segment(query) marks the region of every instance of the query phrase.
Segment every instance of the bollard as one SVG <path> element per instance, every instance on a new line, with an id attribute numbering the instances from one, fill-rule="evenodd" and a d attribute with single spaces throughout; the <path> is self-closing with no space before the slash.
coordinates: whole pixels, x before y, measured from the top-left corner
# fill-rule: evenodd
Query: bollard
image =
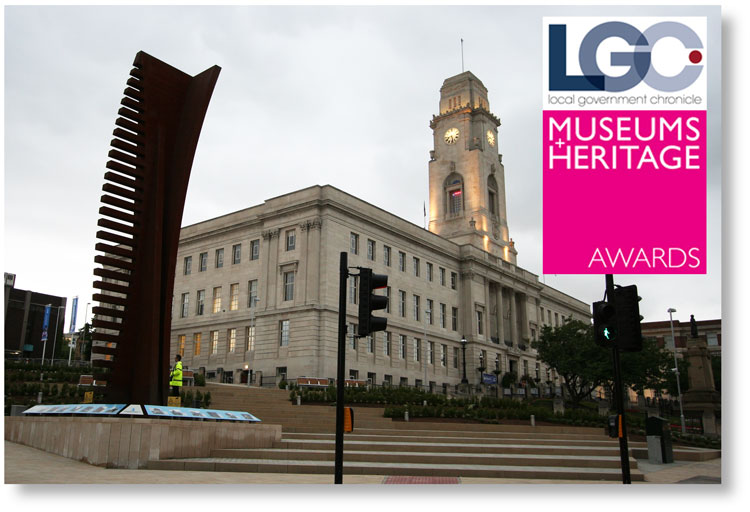
<path id="1" fill-rule="evenodd" d="M 298 395 L 296 398 L 297 400 L 297 406 L 301 406 L 301 396 Z"/>
<path id="2" fill-rule="evenodd" d="M 425 406 L 426 408 L 427 404 L 427 400 L 423 400 L 423 406 Z"/>
<path id="3" fill-rule="evenodd" d="M 408 410 L 405 410 L 404 415 L 404 421 L 408 422 L 409 420 L 409 414 Z"/>
<path id="4" fill-rule="evenodd" d="M 535 415 L 531 414 L 533 415 L 530 415 L 530 420 L 532 428 L 533 427 L 535 427 Z"/>

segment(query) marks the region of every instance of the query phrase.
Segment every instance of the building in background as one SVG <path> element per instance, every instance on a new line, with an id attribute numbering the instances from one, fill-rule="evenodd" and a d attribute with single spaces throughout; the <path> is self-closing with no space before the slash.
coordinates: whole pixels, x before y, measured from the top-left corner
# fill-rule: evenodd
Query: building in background
<path id="1" fill-rule="evenodd" d="M 687 342 L 691 334 L 691 326 L 690 321 L 681 322 L 673 318 L 674 335 L 673 339 L 669 320 L 654 322 L 644 322 L 641 324 L 642 336 L 656 339 L 659 346 L 664 348 L 670 351 L 674 351 L 676 345 L 678 358 L 682 358 L 687 348 Z M 698 335 L 705 337 L 709 353 L 712 357 L 716 356 L 720 357 L 722 340 L 721 333 L 721 319 L 713 319 L 711 320 L 697 320 Z"/>
<path id="2" fill-rule="evenodd" d="M 551 382 L 558 378 L 539 362 L 531 345 L 544 325 L 560 326 L 567 317 L 589 322 L 589 305 L 541 283 L 537 276 L 516 265 L 517 252 L 507 227 L 504 165 L 497 148 L 499 119 L 490 112 L 486 87 L 471 72 L 446 79 L 441 90 L 439 112 L 430 123 L 435 138 L 429 164 L 429 231 L 331 186 L 315 186 L 267 200 L 262 204 L 181 229 L 173 300 L 171 354 L 182 353 L 184 366 L 204 372 L 209 380 L 272 384 L 284 378 L 336 376 L 340 253 L 345 250 L 353 274 L 359 265 L 388 276 L 388 307 L 382 315 L 388 319 L 388 329 L 365 339 L 352 337 L 357 319 L 358 277 L 348 277 L 346 377 L 378 384 L 419 386 L 442 392 L 462 381 L 465 338 L 466 378 L 475 385 L 495 370 Z"/>
<path id="3" fill-rule="evenodd" d="M 15 274 L 5 273 L 5 357 L 24 357 L 34 359 L 41 359 L 44 353 L 45 360 L 52 358 L 54 344 L 64 344 L 61 334 L 64 329 L 65 310 L 67 299 L 38 292 L 23 290 L 15 288 Z M 45 309 L 50 304 L 50 313 L 48 322 L 46 350 L 42 338 Z"/>

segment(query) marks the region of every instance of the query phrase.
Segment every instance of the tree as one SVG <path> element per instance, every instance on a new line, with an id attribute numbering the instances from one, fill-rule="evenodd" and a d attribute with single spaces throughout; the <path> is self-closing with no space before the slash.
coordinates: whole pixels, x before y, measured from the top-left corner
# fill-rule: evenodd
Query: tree
<path id="1" fill-rule="evenodd" d="M 661 390 L 666 384 L 666 380 L 674 365 L 674 361 L 672 353 L 659 347 L 655 338 L 643 338 L 643 349 L 639 352 L 622 352 L 620 356 L 622 381 L 625 386 L 631 388 L 641 395 L 645 389 Z"/>
<path id="2" fill-rule="evenodd" d="M 602 384 L 612 372 L 612 365 L 608 351 L 595 344 L 593 336 L 593 330 L 591 326 L 578 320 L 572 320 L 569 316 L 560 327 L 543 326 L 539 340 L 532 342 L 532 348 L 536 348 L 539 359 L 554 369 L 564 379 L 563 384 L 572 402 L 576 404 L 589 396 L 593 389 Z"/>
<path id="3" fill-rule="evenodd" d="M 91 357 L 91 349 L 94 330 L 89 323 L 85 323 L 83 327 L 79 330 L 78 343 L 82 344 L 80 351 L 82 359 L 86 361 L 90 361 Z"/>

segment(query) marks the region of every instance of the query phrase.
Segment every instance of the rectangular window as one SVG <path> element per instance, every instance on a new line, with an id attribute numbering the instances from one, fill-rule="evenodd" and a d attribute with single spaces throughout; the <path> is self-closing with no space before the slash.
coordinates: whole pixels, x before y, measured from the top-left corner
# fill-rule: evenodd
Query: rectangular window
<path id="1" fill-rule="evenodd" d="M 230 311 L 235 311 L 239 309 L 239 283 L 235 283 L 230 285 Z"/>
<path id="2" fill-rule="evenodd" d="M 204 252 L 199 254 L 199 272 L 203 272 L 207 270 L 207 252 Z"/>
<path id="3" fill-rule="evenodd" d="M 414 348 L 413 356 L 413 360 L 418 363 L 421 359 L 421 343 L 420 339 L 416 338 L 414 338 L 413 348 Z"/>
<path id="4" fill-rule="evenodd" d="M 486 352 L 485 350 L 481 350 L 479 356 L 479 366 L 486 369 L 486 365 L 487 359 Z"/>
<path id="5" fill-rule="evenodd" d="M 453 272 L 451 272 L 451 289 L 456 290 L 457 286 L 457 282 L 458 278 L 457 273 Z"/>
<path id="6" fill-rule="evenodd" d="M 431 263 L 426 263 L 427 275 L 427 277 L 428 281 L 432 282 L 433 280 L 433 264 Z"/>
<path id="7" fill-rule="evenodd" d="M 416 295 L 413 295 L 413 312 L 414 320 L 416 321 L 420 321 L 420 296 Z"/>
<path id="8" fill-rule="evenodd" d="M 374 353 L 374 337 L 373 335 L 369 335 L 368 337 L 367 335 L 367 349 L 368 353 Z"/>
<path id="9" fill-rule="evenodd" d="M 255 351 L 255 327 L 254 320 L 252 325 L 246 327 L 246 351 Z"/>
<path id="10" fill-rule="evenodd" d="M 193 338 L 193 356 L 199 356 L 201 353 L 201 333 L 194 333 Z"/>
<path id="11" fill-rule="evenodd" d="M 209 355 L 214 355 L 217 353 L 218 349 L 218 331 L 210 331 L 210 351 Z"/>
<path id="12" fill-rule="evenodd" d="M 441 286 L 445 286 L 446 284 L 446 271 L 443 267 L 439 268 L 439 281 Z"/>
<path id="13" fill-rule="evenodd" d="M 256 306 L 259 299 L 258 296 L 258 280 L 249 280 L 248 283 L 248 307 L 252 308 Z"/>
<path id="14" fill-rule="evenodd" d="M 458 308 L 454 307 L 452 307 L 452 330 L 457 332 L 458 328 Z"/>
<path id="15" fill-rule="evenodd" d="M 232 264 L 239 264 L 241 261 L 241 244 L 235 244 L 237 245 L 233 245 L 232 254 Z"/>
<path id="16" fill-rule="evenodd" d="M 406 336 L 404 335 L 399 335 L 399 358 L 401 359 L 405 359 L 406 357 Z"/>
<path id="17" fill-rule="evenodd" d="M 355 350 L 357 349 L 357 340 L 356 336 L 357 326 L 353 323 L 348 323 L 348 329 L 347 333 L 349 340 L 349 348 Z"/>
<path id="18" fill-rule="evenodd" d="M 405 271 L 405 264 L 406 254 L 403 252 L 399 251 L 399 271 Z"/>
<path id="19" fill-rule="evenodd" d="M 428 360 L 429 364 L 433 364 L 434 366 L 435 360 L 434 342 L 429 341 L 427 346 L 428 352 Z"/>
<path id="20" fill-rule="evenodd" d="M 673 349 L 675 348 L 674 339 L 671 335 L 665 335 L 664 337 L 665 343 L 665 347 L 669 349 Z"/>
<path id="21" fill-rule="evenodd" d="M 179 335 L 178 338 L 178 354 L 182 357 L 184 357 L 186 336 L 184 335 Z"/>
<path id="22" fill-rule="evenodd" d="M 284 301 L 289 301 L 293 300 L 294 294 L 294 284 L 295 274 L 293 270 L 289 272 L 284 272 L 283 276 L 284 292 Z"/>
<path id="23" fill-rule="evenodd" d="M 391 311 L 391 306 L 390 308 L 391 300 L 391 288 L 389 285 L 387 288 L 386 286 L 385 298 L 386 296 L 387 300 L 385 311 L 386 313 L 390 313 Z"/>
<path id="24" fill-rule="evenodd" d="M 476 311 L 477 327 L 477 332 L 480 336 L 481 335 L 483 334 L 483 316 L 482 311 Z"/>
<path id="25" fill-rule="evenodd" d="M 215 252 L 215 267 L 218 268 L 222 268 L 223 266 L 224 250 L 222 247 L 221 249 L 217 249 Z"/>
<path id="26" fill-rule="evenodd" d="M 228 329 L 227 333 L 228 347 L 228 351 L 231 353 L 235 352 L 236 344 L 236 328 L 230 328 L 232 329 Z"/>
<path id="27" fill-rule="evenodd" d="M 399 290 L 399 300 L 398 313 L 400 317 L 405 317 L 405 311 L 406 303 L 405 305 L 406 297 L 406 292 L 401 290 Z"/>
<path id="28" fill-rule="evenodd" d="M 413 270 L 415 278 L 420 276 L 420 259 L 416 257 L 413 257 Z"/>
<path id="29" fill-rule="evenodd" d="M 198 290 L 197 292 L 196 311 L 196 315 L 200 316 L 204 314 L 205 300 L 205 290 Z"/>
<path id="30" fill-rule="evenodd" d="M 375 242 L 372 240 L 368 239 L 367 244 L 367 259 L 371 261 L 375 261 Z"/>
<path id="31" fill-rule="evenodd" d="M 258 260 L 259 258 L 259 249 L 260 241 L 261 240 L 257 239 L 256 240 L 252 240 L 250 243 L 250 259 L 253 260 Z"/>
<path id="32" fill-rule="evenodd" d="M 214 287 L 213 290 L 213 302 L 212 313 L 216 313 L 220 312 L 221 308 L 221 287 Z"/>
<path id="33" fill-rule="evenodd" d="M 541 307 L 540 310 L 540 315 L 541 313 L 540 319 L 543 324 L 544 322 L 544 307 Z"/>
<path id="34" fill-rule="evenodd" d="M 186 275 L 190 275 L 191 273 L 192 260 L 192 256 L 189 256 L 184 258 L 184 267 L 183 274 Z"/>
<path id="35" fill-rule="evenodd" d="M 716 333 L 708 333 L 706 334 L 707 344 L 709 346 L 718 346 L 718 334 Z"/>
<path id="36" fill-rule="evenodd" d="M 446 308 L 446 304 L 441 303 L 440 306 L 440 327 L 442 328 L 446 328 L 446 314 L 447 310 Z"/>
<path id="37" fill-rule="evenodd" d="M 458 368 L 459 358 L 459 349 L 458 347 L 454 347 L 453 352 L 453 368 L 457 369 Z"/>
<path id="38" fill-rule="evenodd" d="M 183 293 L 181 297 L 181 312 L 180 317 L 184 318 L 188 316 L 189 301 L 189 293 Z"/>
<path id="39" fill-rule="evenodd" d="M 286 231 L 286 251 L 291 251 L 295 249 L 296 245 L 296 230 L 292 229 L 294 230 L 290 230 Z"/>
<path id="40" fill-rule="evenodd" d="M 559 325 L 559 317 L 558 313 L 556 313 L 554 314 L 555 322 L 555 327 L 558 327 Z"/>
<path id="41" fill-rule="evenodd" d="M 428 324 L 432 325 L 433 323 L 433 310 L 434 304 L 432 299 L 427 299 L 426 320 Z"/>
<path id="42" fill-rule="evenodd" d="M 384 355 L 390 357 L 391 355 L 391 333 L 389 332 L 384 332 L 384 345 L 383 343 L 384 351 Z"/>
<path id="43" fill-rule="evenodd" d="M 552 314 L 551 310 L 547 310 L 547 316 L 548 322 L 547 320 L 548 325 L 552 326 Z"/>
<path id="44" fill-rule="evenodd" d="M 358 255 L 359 251 L 359 235 L 355 233 L 350 233 L 350 253 L 356 255 Z"/>
<path id="45" fill-rule="evenodd" d="M 447 355 L 448 349 L 447 345 L 443 344 L 441 346 L 441 366 L 446 368 L 447 364 Z"/>
<path id="46" fill-rule="evenodd" d="M 290 320 L 282 320 L 279 322 L 280 338 L 280 346 L 289 346 L 290 330 Z"/>
<path id="47" fill-rule="evenodd" d="M 391 265 L 391 248 L 388 246 L 384 246 L 384 265 L 390 267 Z"/>
<path id="48" fill-rule="evenodd" d="M 358 300 L 358 276 L 349 276 L 349 304 L 357 304 Z"/>

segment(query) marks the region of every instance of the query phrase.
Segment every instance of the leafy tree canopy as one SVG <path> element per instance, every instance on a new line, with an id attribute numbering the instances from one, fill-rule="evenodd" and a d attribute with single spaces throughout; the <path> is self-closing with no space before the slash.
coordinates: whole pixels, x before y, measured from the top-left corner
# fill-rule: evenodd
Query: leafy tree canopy
<path id="1" fill-rule="evenodd" d="M 561 326 L 556 327 L 546 326 L 542 328 L 539 340 L 532 343 L 532 347 L 536 349 L 539 359 L 554 369 L 564 380 L 563 384 L 571 400 L 577 403 L 589 396 L 592 390 L 605 382 L 607 378 L 612 372 L 612 364 L 610 358 L 609 351 L 596 345 L 593 338 L 593 330 L 591 326 L 580 321 L 566 318 Z"/>

